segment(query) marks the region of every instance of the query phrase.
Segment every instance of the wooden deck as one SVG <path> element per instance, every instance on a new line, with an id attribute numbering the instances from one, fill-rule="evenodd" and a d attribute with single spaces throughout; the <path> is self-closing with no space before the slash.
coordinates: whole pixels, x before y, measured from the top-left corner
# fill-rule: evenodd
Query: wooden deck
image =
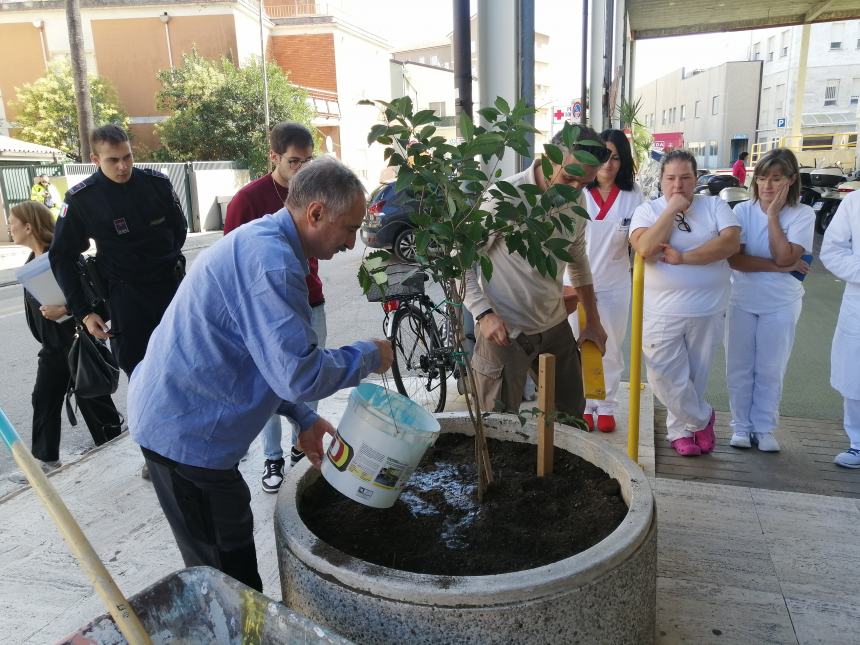
<path id="1" fill-rule="evenodd" d="M 717 447 L 711 455 L 692 458 L 678 456 L 668 443 L 666 435 L 666 409 L 655 400 L 654 431 L 656 471 L 658 477 L 783 491 L 809 493 L 831 496 L 860 498 L 860 470 L 843 469 L 833 464 L 833 457 L 849 446 L 841 422 L 782 417 L 781 426 L 775 435 L 782 449 L 780 453 L 763 453 L 754 448 L 747 450 L 731 448 L 728 443 L 732 433 L 729 427 L 730 416 L 728 412 L 717 412 L 716 432 L 718 441 Z"/>

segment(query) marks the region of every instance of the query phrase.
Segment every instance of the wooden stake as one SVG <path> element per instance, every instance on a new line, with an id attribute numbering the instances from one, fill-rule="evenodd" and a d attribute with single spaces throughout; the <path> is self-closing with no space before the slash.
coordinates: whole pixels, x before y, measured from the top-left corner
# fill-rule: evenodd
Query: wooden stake
<path id="1" fill-rule="evenodd" d="M 538 403 L 540 410 L 537 424 L 538 452 L 537 475 L 542 476 L 553 473 L 554 437 L 554 421 L 546 416 L 555 412 L 555 355 L 546 353 L 539 355 L 538 393 Z"/>

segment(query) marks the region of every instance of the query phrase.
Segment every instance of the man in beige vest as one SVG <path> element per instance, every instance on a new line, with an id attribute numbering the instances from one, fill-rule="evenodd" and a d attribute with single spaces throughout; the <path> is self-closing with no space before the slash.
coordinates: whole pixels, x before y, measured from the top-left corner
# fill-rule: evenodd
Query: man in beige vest
<path id="1" fill-rule="evenodd" d="M 465 304 L 476 320 L 476 345 L 472 360 L 481 405 L 486 410 L 493 410 L 500 400 L 506 412 L 517 412 L 519 405 L 529 368 L 536 372 L 540 353 L 553 353 L 556 358 L 556 407 L 559 412 L 581 417 L 585 406 L 579 350 L 569 325 L 562 295 L 562 270 L 565 264 L 560 261 L 556 277 L 543 276 L 517 253 L 511 253 L 502 239 L 491 237 L 483 251 L 493 263 L 492 279 L 486 280 L 479 270 L 472 268 L 465 275 L 466 289 Z M 591 340 L 603 351 L 607 337 L 599 318 L 586 249 L 584 221 L 570 210 L 575 223 L 568 251 L 573 259 L 566 267 L 570 281 L 586 311 L 587 322 L 577 342 Z M 540 158 L 524 171 L 505 180 L 512 185 L 533 184 L 545 192 L 552 184 L 566 184 L 582 191 L 595 177 L 599 166 L 583 165 L 574 158 L 573 151 L 565 149 L 559 132 L 551 142 L 560 147 L 566 156 L 562 165 L 553 164 L 551 179 L 546 179 L 540 169 Z M 591 152 L 602 164 L 610 153 L 604 146 L 578 146 L 574 148 Z M 591 128 L 582 127 L 579 140 L 600 141 L 599 136 Z M 584 171 L 583 176 L 573 176 L 564 171 L 564 166 L 578 164 Z"/>

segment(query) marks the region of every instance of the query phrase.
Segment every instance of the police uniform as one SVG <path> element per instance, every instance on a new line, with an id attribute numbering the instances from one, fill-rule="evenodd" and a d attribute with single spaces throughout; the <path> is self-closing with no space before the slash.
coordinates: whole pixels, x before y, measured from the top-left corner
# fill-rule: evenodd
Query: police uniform
<path id="1" fill-rule="evenodd" d="M 111 181 L 99 170 L 67 192 L 49 252 L 51 266 L 74 317 L 81 319 L 93 310 L 81 287 L 76 261 L 80 253 L 88 247 L 90 237 L 96 242 L 98 268 L 106 283 L 111 323 L 112 348 L 120 367 L 129 375 L 143 357 L 149 337 L 160 321 L 184 273 L 184 258 L 180 253 L 186 237 L 186 221 L 181 207 L 167 176 L 154 170 L 133 168 L 130 180 L 122 184 Z"/>

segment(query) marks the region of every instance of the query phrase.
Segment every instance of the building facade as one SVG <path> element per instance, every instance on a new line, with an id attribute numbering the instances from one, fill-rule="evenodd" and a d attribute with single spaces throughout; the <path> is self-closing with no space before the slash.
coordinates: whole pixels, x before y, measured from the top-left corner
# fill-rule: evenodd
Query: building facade
<path id="1" fill-rule="evenodd" d="M 756 139 L 759 95 L 762 65 L 761 61 L 734 61 L 703 70 L 678 70 L 637 88 L 634 93 L 634 98 L 641 98 L 642 121 L 652 134 L 655 148 L 685 147 L 695 155 L 700 168 L 716 169 L 730 166 L 740 152 L 747 150 Z"/>
<path id="2" fill-rule="evenodd" d="M 90 75 L 105 78 L 116 88 L 120 104 L 129 115 L 136 149 L 156 149 L 159 143 L 153 127 L 169 115 L 156 107 L 156 93 L 161 88 L 156 73 L 181 63 L 182 55 L 194 50 L 210 60 L 225 57 L 239 65 L 261 56 L 259 8 L 257 0 L 177 0 L 147 4 L 134 0 L 102 0 L 97 3 L 82 2 L 81 13 L 85 54 Z M 314 124 L 321 133 L 328 152 L 334 153 L 371 185 L 382 164 L 382 153 L 367 149 L 366 134 L 379 117 L 374 109 L 356 104 L 362 98 L 390 99 L 389 67 L 390 47 L 385 40 L 357 26 L 340 7 L 349 3 L 264 0 L 263 36 L 267 59 L 275 62 L 288 74 L 291 82 L 306 89 L 317 114 Z M 4 1 L 0 5 L 0 134 L 14 134 L 16 88 L 42 77 L 52 60 L 69 56 L 69 43 L 63 2 Z"/>
<path id="3" fill-rule="evenodd" d="M 860 20 L 840 22 L 818 23 L 811 25 L 804 86 L 801 129 L 804 141 L 792 142 L 803 148 L 817 148 L 821 150 L 828 146 L 841 146 L 855 141 L 860 107 Z M 792 114 L 800 64 L 802 27 L 797 26 L 754 31 L 749 54 L 750 60 L 762 60 L 763 68 L 759 124 L 756 141 L 760 143 L 773 143 L 790 134 L 796 115 Z"/>

